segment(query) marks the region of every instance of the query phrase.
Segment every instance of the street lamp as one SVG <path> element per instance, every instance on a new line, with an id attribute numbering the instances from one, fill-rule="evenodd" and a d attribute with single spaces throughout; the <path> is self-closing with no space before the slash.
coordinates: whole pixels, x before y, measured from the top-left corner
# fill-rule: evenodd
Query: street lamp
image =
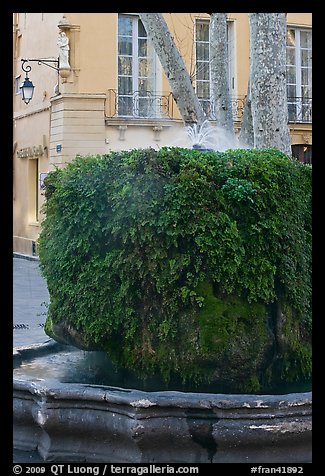
<path id="1" fill-rule="evenodd" d="M 22 64 L 22 69 L 26 74 L 24 82 L 20 85 L 20 89 L 22 94 L 22 100 L 26 103 L 24 104 L 28 104 L 32 98 L 33 97 L 34 87 L 33 83 L 29 80 L 28 75 L 28 71 L 29 73 L 31 69 L 31 65 L 26 65 L 24 69 L 25 61 Z"/>
<path id="2" fill-rule="evenodd" d="M 30 79 L 29 80 L 28 74 L 31 70 L 31 66 L 24 63 L 31 62 L 37 62 L 39 65 L 42 64 L 58 71 L 59 75 L 59 59 L 54 60 L 52 59 L 21 59 L 22 63 L 22 69 L 26 74 L 24 82 L 20 85 L 20 89 L 22 94 L 22 100 L 27 104 L 30 102 L 33 96 L 34 90 L 35 87 Z M 48 63 L 53 63 L 57 65 L 55 66 Z"/>

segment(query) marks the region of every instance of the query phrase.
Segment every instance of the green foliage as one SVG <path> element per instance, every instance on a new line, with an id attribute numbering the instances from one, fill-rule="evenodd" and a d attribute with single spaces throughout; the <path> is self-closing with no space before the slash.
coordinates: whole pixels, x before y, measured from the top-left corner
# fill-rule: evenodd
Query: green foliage
<path id="1" fill-rule="evenodd" d="M 307 340 L 304 335 L 305 331 L 301 324 L 296 319 L 292 310 L 289 306 L 285 305 L 284 308 L 284 313 L 286 317 L 284 321 L 283 330 L 284 340 L 283 340 L 281 352 L 273 369 L 273 381 L 277 381 L 296 382 L 302 380 L 307 380 L 311 378 L 312 360 L 312 349 L 311 342 Z"/>
<path id="2" fill-rule="evenodd" d="M 46 180 L 46 202 L 44 208 L 46 214 L 38 244 L 42 272 L 47 281 L 50 297 L 48 318 L 50 323 L 65 323 L 82 334 L 84 341 L 108 352 L 118 362 L 147 376 L 159 369 L 166 378 L 173 372 L 191 377 L 200 373 L 193 363 L 212 354 L 225 356 L 232 339 L 241 334 L 246 327 L 258 331 L 261 342 L 265 342 L 265 332 L 260 324 L 265 318 L 265 312 L 241 313 L 241 319 L 236 319 L 228 306 L 226 314 L 220 299 L 231 296 L 252 305 L 263 306 L 281 298 L 293 309 L 296 321 L 306 328 L 310 325 L 311 269 L 311 169 L 274 150 L 235 150 L 205 153 L 186 149 L 164 147 L 157 152 L 153 149 L 113 152 L 105 156 L 78 157 L 65 168 L 50 173 Z M 202 283 L 213 284 L 214 296 L 208 295 Z M 213 300 L 214 306 L 212 314 L 206 313 Z M 217 346 L 213 347 L 216 335 L 220 335 Z M 254 375 L 250 383 L 256 387 Z"/>

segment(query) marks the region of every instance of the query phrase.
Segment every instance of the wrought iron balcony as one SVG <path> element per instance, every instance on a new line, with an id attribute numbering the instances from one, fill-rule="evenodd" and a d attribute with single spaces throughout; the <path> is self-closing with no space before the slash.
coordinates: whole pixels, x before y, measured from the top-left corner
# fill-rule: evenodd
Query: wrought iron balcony
<path id="1" fill-rule="evenodd" d="M 115 117 L 161 119 L 173 119 L 173 100 L 172 93 L 168 93 L 160 95 L 147 91 L 134 91 L 133 94 L 127 95 L 122 95 L 113 89 L 109 89 L 106 105 L 106 116 L 111 118 Z"/>
<path id="2" fill-rule="evenodd" d="M 232 116 L 234 122 L 241 121 L 243 113 L 245 102 L 246 96 L 240 96 L 236 97 L 231 97 Z M 212 100 L 204 99 L 200 99 L 200 102 L 206 115 L 208 120 L 216 120 L 215 110 L 214 108 L 214 104 Z"/>
<path id="3" fill-rule="evenodd" d="M 288 97 L 288 110 L 289 122 L 298 123 L 312 123 L 312 98 L 304 97 Z"/>
<path id="4" fill-rule="evenodd" d="M 172 93 L 160 94 L 155 94 L 149 91 L 136 91 L 129 95 L 124 95 L 118 94 L 118 91 L 114 89 L 109 89 L 106 104 L 106 116 L 109 118 L 118 117 L 144 119 L 176 119 L 175 113 L 176 109 Z M 312 123 L 312 98 L 288 97 L 288 106 L 289 122 L 302 123 Z M 231 97 L 233 122 L 241 122 L 245 104 L 246 96 Z M 207 119 L 211 120 L 215 120 L 215 116 L 213 102 L 208 99 L 200 99 L 201 104 L 206 114 Z"/>

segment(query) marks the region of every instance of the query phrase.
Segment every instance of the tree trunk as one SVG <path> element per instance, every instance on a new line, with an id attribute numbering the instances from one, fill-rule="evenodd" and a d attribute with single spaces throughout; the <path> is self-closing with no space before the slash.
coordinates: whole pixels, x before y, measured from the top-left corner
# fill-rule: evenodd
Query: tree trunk
<path id="1" fill-rule="evenodd" d="M 243 113 L 239 138 L 240 142 L 244 145 L 250 148 L 254 148 L 254 136 L 252 120 L 251 103 L 250 81 L 249 79 L 248 85 L 247 96 L 245 102 Z"/>
<path id="2" fill-rule="evenodd" d="M 191 125 L 196 123 L 200 126 L 206 118 L 204 112 L 195 92 L 188 72 L 183 59 L 178 50 L 171 35 L 167 25 L 161 13 L 139 13 L 140 18 L 155 49 L 157 55 L 161 63 L 170 84 L 173 95 L 178 107 L 183 120 L 186 125 Z"/>
<path id="3" fill-rule="evenodd" d="M 250 35 L 250 59 L 251 103 L 254 138 L 254 148 L 276 148 L 291 156 L 291 143 L 288 125 L 288 116 L 286 86 L 286 13 L 249 13 Z"/>
<path id="4" fill-rule="evenodd" d="M 214 107 L 214 113 L 216 120 L 217 126 L 222 127 L 234 136 L 234 130 L 230 92 L 229 87 L 229 68 L 227 41 L 227 13 L 212 13 L 210 21 L 210 38 L 209 45 L 210 67 L 210 81 L 211 95 Z"/>

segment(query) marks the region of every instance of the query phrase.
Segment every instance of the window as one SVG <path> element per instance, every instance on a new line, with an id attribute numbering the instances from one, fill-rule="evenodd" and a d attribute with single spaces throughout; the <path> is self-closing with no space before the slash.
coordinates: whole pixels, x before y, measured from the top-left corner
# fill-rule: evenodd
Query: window
<path id="1" fill-rule="evenodd" d="M 196 25 L 196 92 L 205 113 L 209 116 L 210 110 L 210 95 L 209 76 L 210 78 L 209 69 L 209 22 L 198 21 Z"/>
<path id="2" fill-rule="evenodd" d="M 289 119 L 290 122 L 312 122 L 312 108 L 311 104 L 312 100 L 312 34 L 311 30 L 303 29 L 296 29 L 288 27 L 287 32 L 286 62 L 287 66 L 287 91 Z"/>
<path id="3" fill-rule="evenodd" d="M 137 16 L 119 15 L 118 20 L 118 116 L 148 117 L 156 114 L 154 96 L 156 88 L 156 56 L 151 42 L 148 40 L 146 31 L 141 21 Z"/>
<path id="4" fill-rule="evenodd" d="M 16 76 L 15 81 L 15 94 L 17 95 L 21 94 L 21 88 L 20 90 L 21 80 L 21 75 L 17 75 L 19 76 Z"/>
<path id="5" fill-rule="evenodd" d="M 29 203 L 28 201 L 29 207 L 29 221 L 33 223 L 38 222 L 39 216 L 38 218 L 39 210 L 39 198 L 38 193 L 39 193 L 38 189 L 39 185 L 39 159 L 28 159 L 28 175 Z"/>
<path id="6" fill-rule="evenodd" d="M 209 80 L 210 76 L 209 69 L 209 21 L 198 20 L 196 23 L 196 31 L 195 35 L 196 43 L 196 92 L 198 97 L 207 116 L 213 118 L 213 114 L 211 108 L 210 87 Z M 234 62 L 234 22 L 227 22 L 227 35 L 229 78 L 230 95 L 235 97 L 235 85 Z"/>

